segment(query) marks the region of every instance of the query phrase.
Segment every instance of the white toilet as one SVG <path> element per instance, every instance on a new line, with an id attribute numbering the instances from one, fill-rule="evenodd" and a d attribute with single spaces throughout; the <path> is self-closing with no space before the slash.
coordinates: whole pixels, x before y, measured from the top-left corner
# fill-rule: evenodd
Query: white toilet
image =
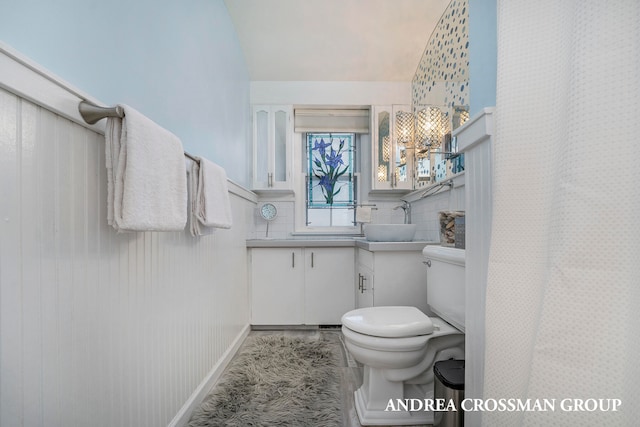
<path id="1" fill-rule="evenodd" d="M 384 306 L 363 308 L 350 311 L 342 316 L 342 330 L 347 348 L 355 360 L 364 365 L 364 377 L 362 386 L 355 392 L 355 406 L 361 425 L 409 425 L 433 423 L 433 412 L 428 410 L 410 411 L 398 411 L 398 400 L 413 399 L 433 399 L 434 380 L 433 365 L 436 361 L 453 358 L 464 359 L 465 267 L 465 250 L 428 244 L 423 251 L 426 268 L 427 303 L 430 310 L 438 316 L 429 317 L 417 308 L 409 306 Z"/>

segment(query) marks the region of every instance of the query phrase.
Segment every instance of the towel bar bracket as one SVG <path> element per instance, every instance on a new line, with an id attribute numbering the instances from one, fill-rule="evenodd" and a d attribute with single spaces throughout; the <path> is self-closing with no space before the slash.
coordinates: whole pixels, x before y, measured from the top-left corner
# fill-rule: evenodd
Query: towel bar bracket
<path id="1" fill-rule="evenodd" d="M 124 110 L 122 106 L 118 105 L 114 107 L 101 107 L 93 104 L 86 101 L 81 101 L 78 106 L 79 113 L 85 121 L 89 124 L 94 124 L 103 118 L 110 117 L 117 117 L 124 118 Z"/>

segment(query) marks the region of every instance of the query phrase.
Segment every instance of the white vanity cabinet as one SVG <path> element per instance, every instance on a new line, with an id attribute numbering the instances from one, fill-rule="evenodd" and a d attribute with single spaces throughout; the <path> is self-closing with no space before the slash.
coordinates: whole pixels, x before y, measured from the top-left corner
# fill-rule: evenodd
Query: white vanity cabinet
<path id="1" fill-rule="evenodd" d="M 289 105 L 253 105 L 252 110 L 253 132 L 253 189 L 259 191 L 269 190 L 274 191 L 292 191 L 292 176 L 293 150 L 292 140 L 293 136 L 293 108 Z"/>
<path id="2" fill-rule="evenodd" d="M 358 247 L 357 252 L 358 277 L 355 278 L 357 308 L 373 306 L 382 306 L 403 305 L 414 306 L 429 315 L 427 304 L 427 291 L 426 270 L 421 250 L 403 251 L 369 251 Z"/>
<path id="3" fill-rule="evenodd" d="M 398 125 L 397 114 L 403 115 L 407 118 L 405 123 L 410 123 L 413 127 L 413 118 L 411 105 L 394 105 L 392 106 L 372 106 L 372 190 L 401 191 L 407 192 L 413 188 L 413 150 L 408 148 L 413 146 L 413 129 Z"/>
<path id="4" fill-rule="evenodd" d="M 341 316 L 355 307 L 355 297 L 352 286 L 355 268 L 353 247 L 295 247 L 275 248 L 251 248 L 251 277 L 252 325 L 336 325 L 341 323 Z"/>

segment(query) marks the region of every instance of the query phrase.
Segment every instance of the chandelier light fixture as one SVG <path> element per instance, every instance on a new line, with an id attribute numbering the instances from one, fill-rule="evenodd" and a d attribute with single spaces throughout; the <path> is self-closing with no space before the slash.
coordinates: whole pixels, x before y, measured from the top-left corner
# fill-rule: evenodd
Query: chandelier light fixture
<path id="1" fill-rule="evenodd" d="M 441 145 L 447 130 L 446 121 L 446 117 L 438 107 L 430 106 L 418 111 L 416 117 L 416 145 L 418 146 L 420 152 L 425 152 L 431 149 L 436 149 Z"/>
<path id="2" fill-rule="evenodd" d="M 397 143 L 402 144 L 408 147 L 413 143 L 414 131 L 414 117 L 412 113 L 403 111 L 398 111 L 396 114 L 395 128 L 396 132 L 396 139 Z"/>

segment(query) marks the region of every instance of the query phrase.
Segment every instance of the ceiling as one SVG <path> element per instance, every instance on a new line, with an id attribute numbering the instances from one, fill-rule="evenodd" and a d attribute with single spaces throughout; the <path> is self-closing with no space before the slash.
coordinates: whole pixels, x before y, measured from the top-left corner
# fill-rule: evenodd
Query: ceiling
<path id="1" fill-rule="evenodd" d="M 224 0 L 236 30 L 245 57 L 251 81 L 368 81 L 411 82 L 429 38 L 450 0 Z"/>

